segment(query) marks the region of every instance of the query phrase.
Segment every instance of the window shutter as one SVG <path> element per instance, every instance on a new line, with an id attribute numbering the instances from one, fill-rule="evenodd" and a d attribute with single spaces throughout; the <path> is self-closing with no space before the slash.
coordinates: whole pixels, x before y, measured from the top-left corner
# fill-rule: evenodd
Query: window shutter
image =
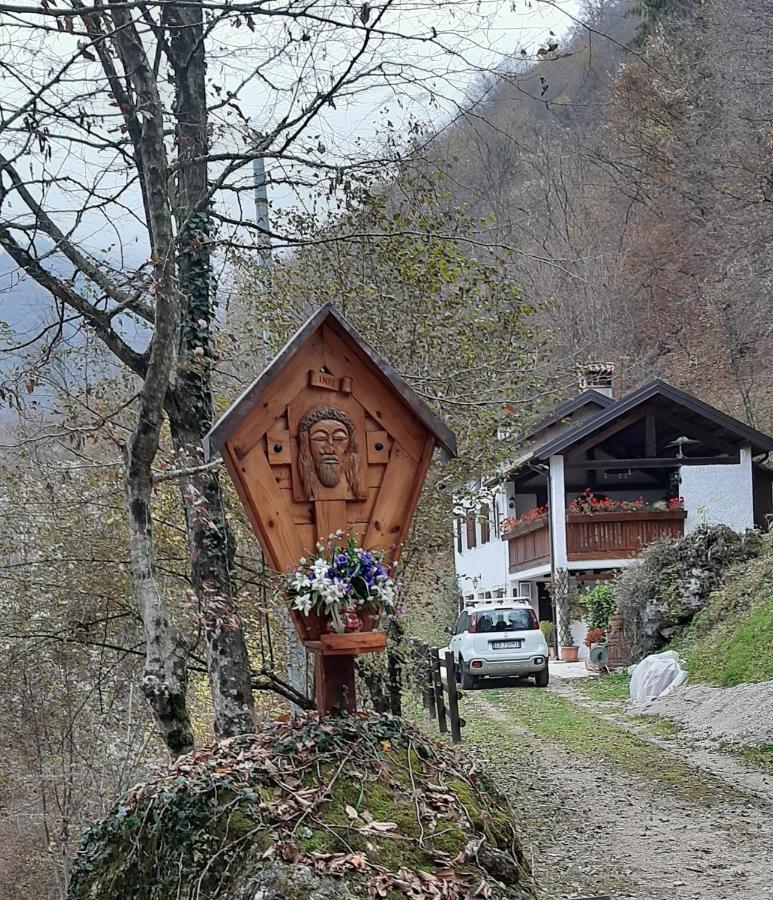
<path id="1" fill-rule="evenodd" d="M 482 504 L 480 509 L 481 523 L 481 542 L 482 544 L 490 542 L 490 508 L 488 504 Z"/>
<path id="2" fill-rule="evenodd" d="M 477 543 L 476 538 L 475 516 L 468 516 L 466 520 L 466 541 L 467 549 L 475 548 Z"/>

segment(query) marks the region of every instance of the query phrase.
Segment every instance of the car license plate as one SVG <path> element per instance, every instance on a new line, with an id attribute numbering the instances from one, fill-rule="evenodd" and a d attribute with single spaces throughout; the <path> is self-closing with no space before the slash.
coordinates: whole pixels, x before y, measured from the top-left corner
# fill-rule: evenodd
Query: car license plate
<path id="1" fill-rule="evenodd" d="M 492 649 L 496 650 L 501 649 L 519 649 L 522 645 L 522 640 L 511 640 L 509 641 L 496 641 L 492 642 Z"/>

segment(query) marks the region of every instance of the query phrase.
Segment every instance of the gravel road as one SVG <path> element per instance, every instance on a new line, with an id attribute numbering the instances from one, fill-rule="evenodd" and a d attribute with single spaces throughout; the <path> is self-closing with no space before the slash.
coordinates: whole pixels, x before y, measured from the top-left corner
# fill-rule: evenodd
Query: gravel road
<path id="1" fill-rule="evenodd" d="M 546 899 L 609 894 L 615 900 L 773 900 L 773 804 L 733 778 L 733 765 L 718 775 L 702 768 L 687 752 L 680 754 L 677 742 L 668 750 L 660 739 L 637 736 L 607 715 L 606 704 L 578 703 L 575 689 L 558 684 L 541 697 L 532 686 L 467 692 L 463 701 L 467 724 L 463 751 L 481 762 L 510 794 L 515 809 L 522 813 L 523 838 Z M 571 714 L 582 716 L 586 741 L 579 750 L 571 730 Z M 539 727 L 529 727 L 534 704 L 546 706 Z M 594 720 L 588 717 L 598 715 L 598 755 L 594 747 Z M 628 765 L 628 755 L 636 756 L 637 765 Z M 568 720 L 570 730 L 565 732 L 561 716 Z"/>

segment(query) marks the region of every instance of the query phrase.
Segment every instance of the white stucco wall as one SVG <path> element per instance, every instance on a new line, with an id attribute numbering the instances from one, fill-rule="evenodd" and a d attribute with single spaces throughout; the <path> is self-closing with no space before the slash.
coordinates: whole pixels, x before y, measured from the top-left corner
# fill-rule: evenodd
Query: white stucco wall
<path id="1" fill-rule="evenodd" d="M 490 540 L 484 544 L 480 544 L 481 534 L 480 522 L 476 523 L 477 546 L 471 549 L 466 548 L 466 529 L 462 526 L 462 542 L 463 550 L 459 554 L 454 538 L 455 569 L 460 592 L 466 597 L 472 594 L 481 598 L 485 593 L 507 588 L 508 572 L 508 547 L 506 542 L 501 540 L 496 528 L 497 515 L 500 519 L 506 515 L 506 497 L 500 492 L 494 497 L 490 519 Z"/>
<path id="2" fill-rule="evenodd" d="M 680 492 L 684 499 L 687 516 L 685 523 L 685 533 L 689 532 L 702 524 L 725 524 L 738 531 L 753 527 L 752 457 L 750 448 L 743 448 L 741 452 L 739 465 L 681 466 L 681 477 Z"/>

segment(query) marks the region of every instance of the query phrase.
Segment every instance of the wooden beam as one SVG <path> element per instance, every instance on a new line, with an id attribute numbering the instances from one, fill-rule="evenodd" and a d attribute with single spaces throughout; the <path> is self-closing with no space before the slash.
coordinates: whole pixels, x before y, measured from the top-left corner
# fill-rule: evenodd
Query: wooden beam
<path id="1" fill-rule="evenodd" d="M 687 465 L 733 465 L 739 463 L 741 457 L 737 454 L 733 456 L 686 457 L 682 459 L 672 458 L 640 458 L 620 459 L 588 460 L 566 463 L 566 469 L 599 469 L 603 470 L 620 469 L 675 468 Z"/>
<path id="2" fill-rule="evenodd" d="M 656 420 L 654 413 L 648 412 L 645 419 L 645 456 L 648 458 L 654 458 L 657 454 L 657 443 Z"/>
<path id="3" fill-rule="evenodd" d="M 646 409 L 637 409 L 628 415 L 614 421 L 604 428 L 597 432 L 578 444 L 568 447 L 567 451 L 573 455 L 599 445 L 603 441 L 633 424 L 646 416 Z"/>
<path id="4" fill-rule="evenodd" d="M 656 406 L 649 406 L 648 409 L 655 417 L 677 429 L 682 433 L 700 440 L 704 443 L 729 453 L 738 453 L 738 447 L 719 436 L 715 433 L 681 418 L 666 410 Z"/>

